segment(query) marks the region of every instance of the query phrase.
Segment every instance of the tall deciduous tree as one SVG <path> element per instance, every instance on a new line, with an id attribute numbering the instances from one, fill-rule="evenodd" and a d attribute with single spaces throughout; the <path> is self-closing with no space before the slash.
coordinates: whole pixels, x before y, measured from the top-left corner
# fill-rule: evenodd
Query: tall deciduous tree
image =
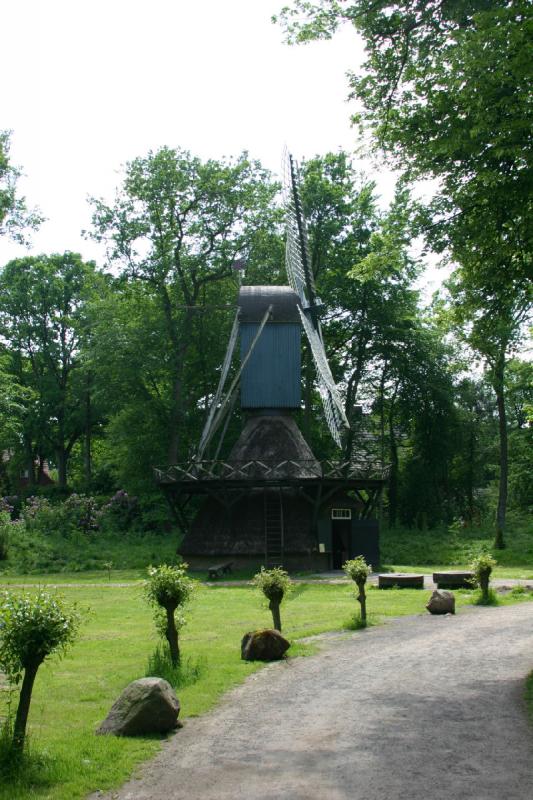
<path id="1" fill-rule="evenodd" d="M 143 284 L 157 306 L 162 317 L 163 329 L 159 328 L 164 341 L 171 373 L 171 385 L 164 399 L 168 415 L 167 442 L 167 459 L 171 464 L 184 454 L 184 437 L 188 404 L 199 400 L 188 397 L 186 374 L 188 359 L 194 347 L 197 312 L 202 309 L 207 291 L 213 303 L 215 292 L 210 290 L 235 282 L 234 262 L 253 249 L 253 239 L 269 228 L 271 204 L 277 189 L 268 172 L 244 154 L 234 161 L 202 161 L 185 151 L 165 147 L 127 164 L 124 181 L 112 206 L 94 200 L 94 238 L 107 241 L 109 261 L 120 268 L 127 279 Z M 224 289 L 217 293 L 224 302 Z"/>
<path id="2" fill-rule="evenodd" d="M 529 0 L 399 0 L 356 0 L 350 2 L 298 0 L 280 13 L 290 41 L 303 41 L 331 37 L 341 23 L 353 23 L 363 38 L 368 57 L 361 74 L 350 77 L 353 91 L 363 108 L 355 120 L 373 135 L 373 143 L 408 179 L 429 178 L 438 181 L 436 195 L 428 207 L 423 226 L 431 244 L 461 266 L 454 280 L 454 304 L 467 324 L 469 342 L 489 363 L 500 416 L 500 485 L 495 546 L 503 547 L 507 494 L 507 446 L 505 405 L 503 391 L 506 361 L 531 305 L 533 178 L 533 120 L 531 39 L 533 32 L 533 9 Z"/>
<path id="3" fill-rule="evenodd" d="M 66 486 L 68 460 L 73 446 L 84 432 L 83 396 L 84 382 L 79 383 L 75 374 L 81 367 L 80 350 L 87 328 L 86 307 L 98 280 L 93 262 L 85 263 L 78 254 L 68 252 L 62 255 L 27 257 L 9 262 L 0 275 L 0 332 L 8 345 L 10 356 L 10 370 L 19 382 L 33 391 L 34 402 L 30 403 L 24 418 L 23 433 L 28 451 L 28 472 L 33 474 L 36 442 L 38 455 L 50 454 L 57 466 L 60 487 Z"/>

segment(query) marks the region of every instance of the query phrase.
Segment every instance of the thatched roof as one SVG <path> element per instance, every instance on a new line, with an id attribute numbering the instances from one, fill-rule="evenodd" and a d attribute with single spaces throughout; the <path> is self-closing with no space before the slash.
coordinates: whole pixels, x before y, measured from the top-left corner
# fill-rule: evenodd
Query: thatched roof
<path id="1" fill-rule="evenodd" d="M 287 465 L 287 475 L 293 477 L 313 477 L 319 474 L 320 466 L 293 418 L 288 414 L 257 414 L 249 417 L 237 442 L 226 461 L 231 464 L 240 462 L 257 461 L 270 465 L 277 465 L 284 461 L 289 461 L 294 463 Z M 295 472 L 294 462 L 299 464 L 299 468 Z"/>

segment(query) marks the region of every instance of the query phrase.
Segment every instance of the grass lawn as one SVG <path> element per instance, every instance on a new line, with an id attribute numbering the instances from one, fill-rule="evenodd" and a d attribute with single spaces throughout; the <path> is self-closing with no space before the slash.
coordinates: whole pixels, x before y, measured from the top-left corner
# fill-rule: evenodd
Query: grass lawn
<path id="1" fill-rule="evenodd" d="M 499 578 L 533 578 L 533 521 L 529 518 L 509 515 L 506 533 L 506 547 L 502 550 L 493 550 L 494 532 L 490 525 L 453 530 L 438 529 L 423 531 L 412 529 L 383 529 L 380 535 L 381 553 L 383 566 L 392 571 L 414 571 L 427 573 L 440 570 L 464 569 L 479 553 L 488 551 L 492 553 L 498 564 L 493 574 Z"/>
<path id="2" fill-rule="evenodd" d="M 30 743 L 36 758 L 34 767 L 18 785 L 0 785 L 0 800 L 19 800 L 23 798 L 45 798 L 67 800 L 82 797 L 92 790 L 110 788 L 123 782 L 139 763 L 153 755 L 160 746 L 159 739 L 133 739 L 95 736 L 94 731 L 126 683 L 145 675 L 147 662 L 157 643 L 150 610 L 144 602 L 139 585 L 133 582 L 125 586 L 112 586 L 105 579 L 97 587 L 84 584 L 63 587 L 62 591 L 67 599 L 88 610 L 80 640 L 62 660 L 53 659 L 39 670 L 30 714 Z M 195 682 L 178 689 L 183 719 L 203 713 L 213 706 L 221 695 L 261 666 L 240 660 L 240 639 L 247 630 L 271 625 L 271 618 L 257 591 L 247 586 L 221 587 L 200 585 L 190 607 L 189 621 L 181 636 L 183 656 L 200 669 Z M 309 583 L 296 585 L 291 598 L 281 606 L 284 634 L 292 640 L 349 626 L 357 606 L 353 586 Z M 429 593 L 421 590 L 379 590 L 371 587 L 368 591 L 368 608 L 371 620 L 378 621 L 384 617 L 423 612 Z M 458 607 L 471 602 L 472 592 L 456 592 Z M 505 603 L 526 599 L 531 595 L 515 594 L 501 599 Z M 299 644 L 292 650 L 299 654 L 312 651 L 312 646 Z M 50 576 L 41 576 L 40 583 L 50 582 Z"/>

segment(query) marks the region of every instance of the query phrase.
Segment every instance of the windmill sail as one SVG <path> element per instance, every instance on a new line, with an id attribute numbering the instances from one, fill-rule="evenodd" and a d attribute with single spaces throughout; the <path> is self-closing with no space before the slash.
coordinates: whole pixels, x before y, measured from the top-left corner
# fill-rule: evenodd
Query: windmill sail
<path id="1" fill-rule="evenodd" d="M 316 306 L 316 291 L 311 266 L 307 233 L 307 229 L 303 213 L 299 185 L 299 172 L 297 163 L 289 152 L 285 150 L 284 159 L 284 198 L 286 213 L 287 238 L 286 243 L 286 266 L 289 282 L 292 287 L 297 293 L 304 309 Z"/>
<path id="2" fill-rule="evenodd" d="M 342 430 L 349 428 L 342 401 L 330 369 L 322 340 L 309 319 L 300 309 L 302 323 L 310 345 L 317 373 L 319 388 L 327 423 L 332 436 L 338 446 L 342 447 L 341 436 Z"/>
<path id="3" fill-rule="evenodd" d="M 287 239 L 286 244 L 286 269 L 290 284 L 299 296 L 302 308 L 299 309 L 303 327 L 309 342 L 316 368 L 320 393 L 328 426 L 334 440 L 338 446 L 342 446 L 341 437 L 342 431 L 349 428 L 342 401 L 330 369 L 324 347 L 318 313 L 318 308 L 321 304 L 317 297 L 309 252 L 307 229 L 301 201 L 298 166 L 290 153 L 285 150 L 284 159 L 284 195 L 286 210 Z"/>

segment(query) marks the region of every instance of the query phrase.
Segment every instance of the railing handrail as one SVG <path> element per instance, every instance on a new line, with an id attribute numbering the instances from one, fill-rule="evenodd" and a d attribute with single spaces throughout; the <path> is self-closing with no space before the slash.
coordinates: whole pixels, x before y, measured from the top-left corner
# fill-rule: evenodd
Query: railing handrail
<path id="1" fill-rule="evenodd" d="M 281 478 L 299 478 L 303 480 L 321 478 L 351 478 L 386 479 L 390 472 L 390 465 L 384 465 L 380 460 L 370 461 L 344 460 L 288 459 L 279 462 L 255 459 L 230 461 L 202 459 L 198 461 L 191 460 L 169 465 L 155 467 L 154 471 L 158 480 L 201 482 L 202 480 L 249 479 L 279 480 Z"/>

